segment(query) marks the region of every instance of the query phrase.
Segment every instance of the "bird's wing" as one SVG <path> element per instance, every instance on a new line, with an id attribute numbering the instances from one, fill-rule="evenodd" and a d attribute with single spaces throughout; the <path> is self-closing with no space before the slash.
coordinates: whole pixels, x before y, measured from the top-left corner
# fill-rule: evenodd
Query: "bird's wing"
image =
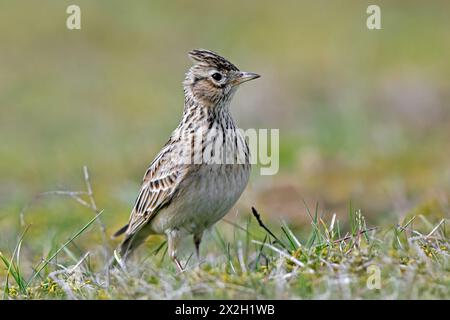
<path id="1" fill-rule="evenodd" d="M 160 208 L 168 204 L 172 198 L 179 184 L 183 179 L 187 171 L 185 166 L 179 164 L 172 156 L 174 146 L 169 143 L 165 146 L 153 161 L 144 175 L 143 182 L 138 196 L 131 214 L 126 234 L 132 235 L 154 218 Z"/>

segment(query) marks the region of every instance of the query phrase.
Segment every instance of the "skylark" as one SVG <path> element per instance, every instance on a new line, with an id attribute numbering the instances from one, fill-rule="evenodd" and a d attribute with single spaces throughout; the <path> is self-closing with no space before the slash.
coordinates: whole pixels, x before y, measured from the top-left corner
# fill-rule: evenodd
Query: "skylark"
<path id="1" fill-rule="evenodd" d="M 247 81 L 259 78 L 258 74 L 240 71 L 235 65 L 212 51 L 201 49 L 190 51 L 189 56 L 194 63 L 187 73 L 183 83 L 185 96 L 183 116 L 180 123 L 146 171 L 139 194 L 132 210 L 128 224 L 115 233 L 115 237 L 125 232 L 125 237 L 117 251 L 124 260 L 151 234 L 166 234 L 168 242 L 168 253 L 180 272 L 183 268 L 177 257 L 177 249 L 181 240 L 188 235 L 193 235 L 197 255 L 204 230 L 218 222 L 235 204 L 247 185 L 250 171 L 249 148 L 242 133 L 236 126 L 229 110 L 230 102 L 239 85 Z"/>

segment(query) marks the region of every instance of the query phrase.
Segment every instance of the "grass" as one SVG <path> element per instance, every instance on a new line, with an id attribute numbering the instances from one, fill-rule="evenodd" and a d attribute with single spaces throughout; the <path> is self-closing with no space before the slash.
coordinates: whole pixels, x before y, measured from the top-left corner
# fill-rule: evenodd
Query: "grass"
<path id="1" fill-rule="evenodd" d="M 305 209 L 311 220 L 309 230 L 299 233 L 284 222 L 270 227 L 265 224 L 261 215 L 255 208 L 245 221 L 223 221 L 208 235 L 213 241 L 204 241 L 202 249 L 203 255 L 199 262 L 193 255 L 192 247 L 185 250 L 185 272 L 177 273 L 171 261 L 167 258 L 165 241 L 157 239 L 141 250 L 126 266 L 109 270 L 106 266 L 111 253 L 104 255 L 111 245 L 105 238 L 98 243 L 83 241 L 83 237 L 89 238 L 88 229 L 95 233 L 103 233 L 102 222 L 94 230 L 94 222 L 99 221 L 102 211 L 97 211 L 86 168 L 85 170 L 86 192 L 60 192 L 59 195 L 69 195 L 79 203 L 93 211 L 95 215 L 63 244 L 52 249 L 31 270 L 24 270 L 21 260 L 24 249 L 28 246 L 26 236 L 32 225 L 25 226 L 11 255 L 0 253 L 5 276 L 0 278 L 4 299 L 195 299 L 203 298 L 316 299 L 448 299 L 450 295 L 449 239 L 446 228 L 447 219 L 441 219 L 437 224 L 420 214 L 408 218 L 398 225 L 384 226 L 367 226 L 362 212 L 349 206 L 347 226 L 342 226 L 335 213 L 330 217 L 320 213 L 318 205 L 312 212 L 305 203 Z M 78 247 L 77 241 L 84 244 L 85 250 Z M 30 246 L 26 258 L 35 255 L 30 253 Z M 308 231 L 309 237 L 301 237 Z"/>
<path id="2" fill-rule="evenodd" d="M 322 2 L 291 1 L 285 2 L 237 1 L 179 4 L 163 1 L 107 2 L 78 0 L 82 13 L 82 31 L 70 31 L 65 28 L 65 10 L 71 1 L 46 1 L 24 6 L 23 0 L 0 5 L 0 35 L 5 49 L 0 51 L 0 222 L 0 285 L 5 299 L 62 298 L 199 298 L 203 297 L 320 298 L 449 298 L 448 235 L 446 230 L 450 211 L 450 154 L 448 150 L 449 124 L 450 42 L 444 41 L 449 31 L 448 1 L 412 1 L 408 7 L 395 2 L 382 3 L 382 30 L 372 31 L 365 28 L 367 2 L 351 1 L 345 6 Z M 120 269 L 105 273 L 104 267 L 117 244 L 108 237 L 125 222 L 143 171 L 180 120 L 183 98 L 181 80 L 190 63 L 185 53 L 199 46 L 219 51 L 243 69 L 263 74 L 261 79 L 237 92 L 231 110 L 241 128 L 280 128 L 280 172 L 271 178 L 252 174 L 249 186 L 239 202 L 240 217 L 228 216 L 211 231 L 202 244 L 202 263 L 197 260 L 190 240 L 184 249 L 183 263 L 187 263 L 187 271 L 178 275 L 167 256 L 163 237 L 151 237 L 124 271 Z M 365 285 L 374 270 L 371 265 L 380 267 L 381 289 L 370 289 Z M 87 170 L 80 176 L 78 168 L 87 163 L 95 175 L 91 187 Z M 258 208 L 264 229 L 252 213 L 251 206 Z M 83 188 L 66 187 L 79 183 Z"/>

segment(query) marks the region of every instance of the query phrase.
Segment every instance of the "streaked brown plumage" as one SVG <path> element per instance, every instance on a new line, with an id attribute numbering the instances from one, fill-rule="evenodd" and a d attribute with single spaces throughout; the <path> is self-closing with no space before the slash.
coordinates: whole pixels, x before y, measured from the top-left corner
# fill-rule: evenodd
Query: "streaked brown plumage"
<path id="1" fill-rule="evenodd" d="M 187 73 L 184 83 L 185 102 L 182 120 L 145 173 L 142 185 L 127 225 L 116 232 L 115 237 L 125 232 L 125 238 L 117 250 L 124 259 L 143 242 L 150 234 L 163 234 L 167 236 L 169 254 L 181 271 L 181 265 L 177 258 L 177 248 L 180 240 L 187 235 L 192 235 L 198 253 L 203 231 L 211 226 L 223 217 L 236 202 L 247 185 L 250 169 L 248 146 L 243 136 L 235 125 L 229 110 L 229 103 L 239 84 L 260 77 L 256 74 L 240 71 L 235 65 L 211 51 L 201 49 L 188 52 L 194 64 Z"/>

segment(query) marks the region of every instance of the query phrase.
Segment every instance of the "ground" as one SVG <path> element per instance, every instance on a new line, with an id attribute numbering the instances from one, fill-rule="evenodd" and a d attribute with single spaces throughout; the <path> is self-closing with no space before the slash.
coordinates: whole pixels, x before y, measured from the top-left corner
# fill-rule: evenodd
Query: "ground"
<path id="1" fill-rule="evenodd" d="M 450 295 L 449 258 L 449 242 L 444 219 L 434 224 L 422 214 L 411 216 L 400 224 L 388 226 L 368 226 L 360 210 L 349 207 L 347 227 L 343 227 L 335 215 L 329 216 L 321 214 L 318 207 L 311 211 L 305 204 L 305 209 L 310 220 L 310 226 L 301 230 L 294 230 L 284 223 L 269 228 L 263 221 L 263 217 L 255 208 L 246 220 L 233 221 L 224 220 L 207 235 L 200 258 L 195 257 L 192 246 L 186 246 L 184 260 L 185 268 L 184 272 L 177 272 L 175 266 L 167 257 L 164 237 L 153 237 L 126 263 L 112 253 L 112 243 L 105 236 L 101 241 L 103 211 L 98 211 L 93 195 L 86 190 L 87 194 L 70 193 L 69 196 L 86 206 L 94 216 L 87 224 L 78 230 L 64 244 L 54 243 L 46 253 L 46 257 L 40 259 L 27 234 L 32 225 L 26 224 L 13 252 L 2 252 L 0 256 L 3 263 L 2 274 L 3 298 L 8 299 L 264 299 L 448 299 Z M 108 262 L 112 258 L 118 262 L 110 270 Z"/>
<path id="2" fill-rule="evenodd" d="M 12 1 L 0 3 L 0 201 L 0 285 L 5 299 L 112 298 L 326 298 L 385 299 L 404 298 L 449 299 L 448 222 L 450 215 L 450 93 L 449 1 L 380 2 L 382 30 L 368 30 L 366 24 L 368 2 L 357 0 L 341 3 L 318 1 L 267 1 L 261 0 L 209 2 L 195 0 L 180 2 L 136 0 L 132 2 L 79 0 L 82 30 L 66 30 L 66 8 L 74 2 L 43 0 L 36 2 Z M 230 108 L 239 128 L 279 129 L 279 171 L 273 176 L 260 176 L 259 166 L 254 166 L 248 187 L 233 210 L 207 234 L 197 259 L 190 238 L 181 254 L 187 271 L 179 274 L 165 252 L 164 237 L 151 237 L 126 266 L 106 272 L 105 267 L 120 239 L 113 240 L 109 237 L 126 223 L 144 172 L 181 118 L 183 99 L 182 81 L 190 62 L 186 53 L 196 47 L 218 51 L 243 70 L 261 74 L 261 78 L 241 86 Z M 250 208 L 255 207 L 273 236 L 260 226 Z M 83 166 L 89 167 L 92 194 L 87 187 Z M 92 220 L 101 211 L 100 222 Z"/>

